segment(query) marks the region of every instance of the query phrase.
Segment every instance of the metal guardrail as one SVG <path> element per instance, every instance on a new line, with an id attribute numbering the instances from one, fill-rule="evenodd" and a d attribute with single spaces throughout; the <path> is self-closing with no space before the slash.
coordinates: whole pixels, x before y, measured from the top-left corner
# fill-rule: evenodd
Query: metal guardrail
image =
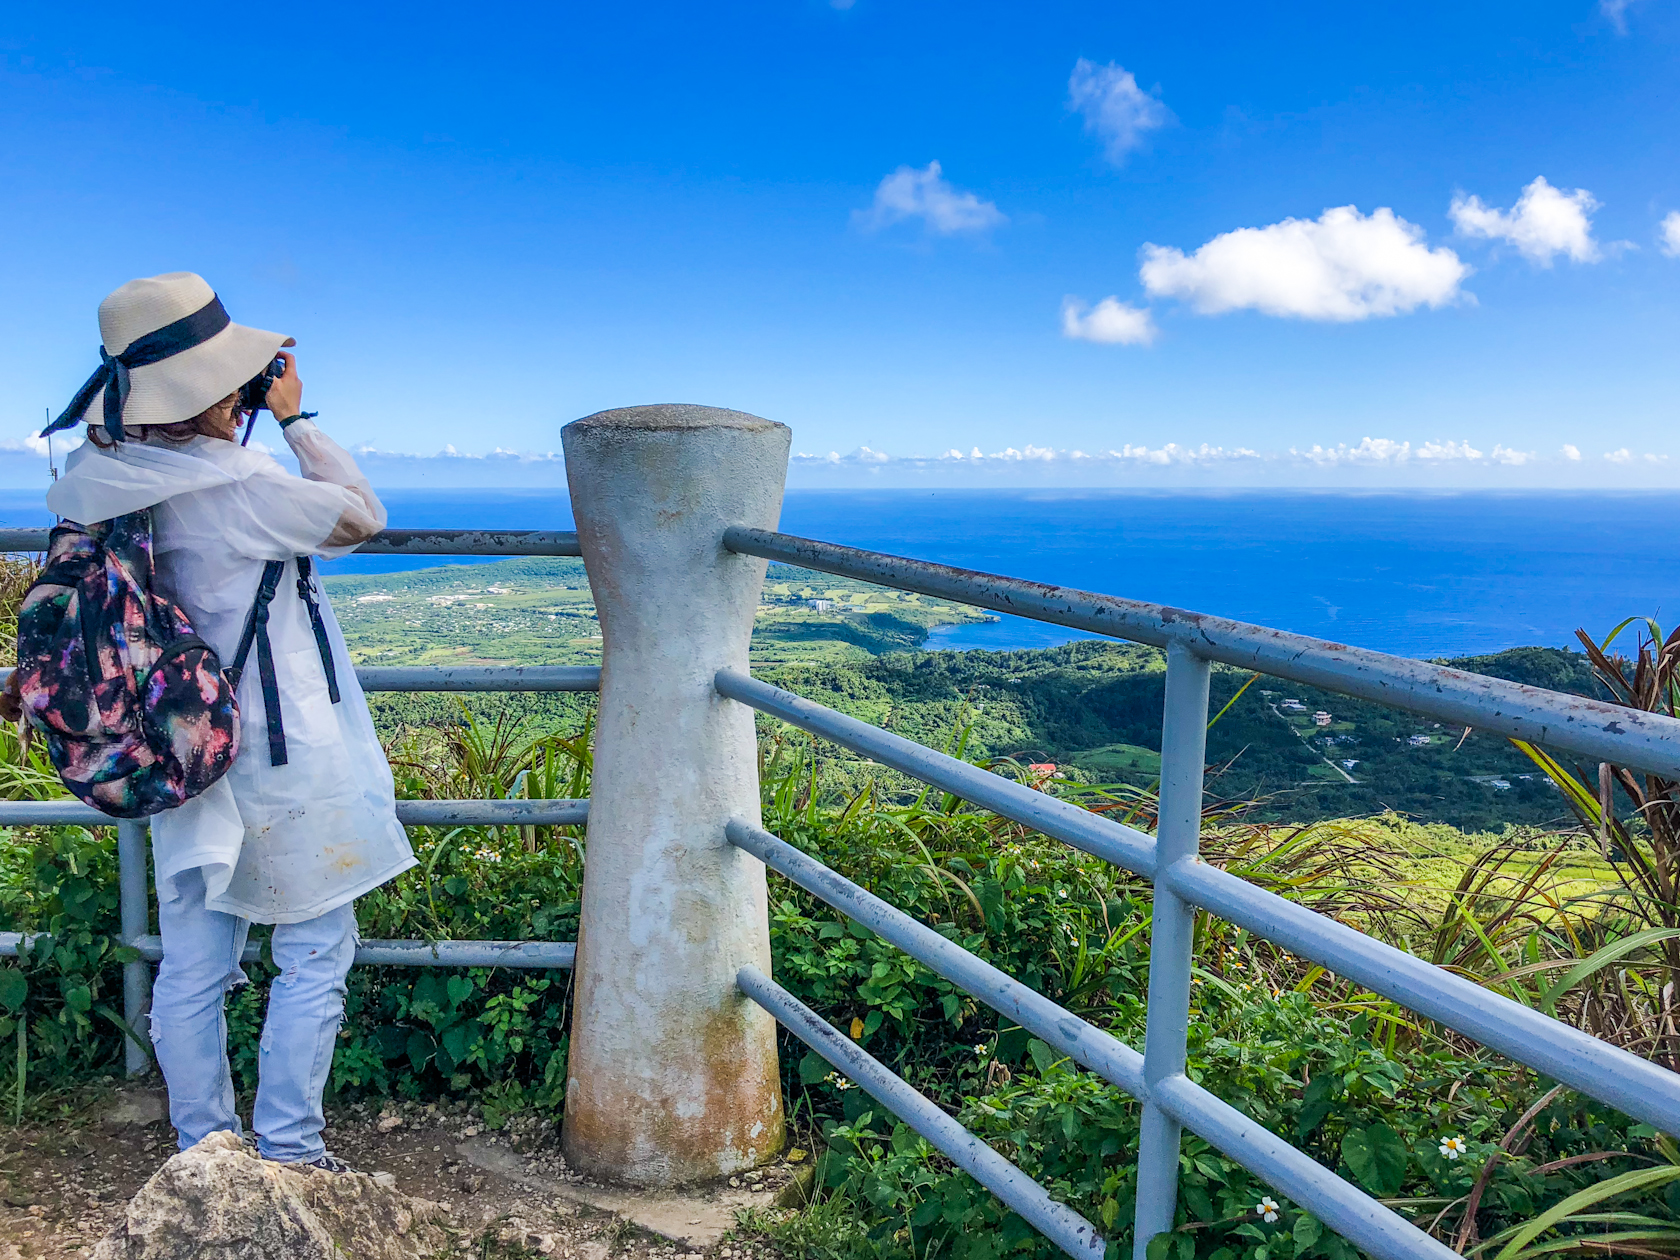
<path id="1" fill-rule="evenodd" d="M 576 944 L 569 942 L 524 942 L 443 940 L 433 942 L 412 940 L 362 940 L 353 956 L 355 965 L 385 965 L 423 967 L 510 967 L 571 970 L 575 960 Z M 21 948 L 48 934 L 0 932 L 0 957 L 15 957 Z M 148 963 L 161 960 L 163 952 L 162 937 L 154 934 L 139 936 L 129 943 Z M 261 942 L 251 941 L 246 944 L 241 962 L 256 962 L 261 956 Z"/>
<path id="2" fill-rule="evenodd" d="M 357 554 L 440 555 L 581 556 L 576 533 L 571 531 L 430 529 L 386 529 L 356 549 Z M 0 528 L 0 553 L 42 552 L 46 550 L 49 532 L 48 528 Z"/>
<path id="3" fill-rule="evenodd" d="M 1150 879 L 1155 883 L 1145 1048 L 1141 1055 L 754 825 L 738 818 L 726 827 L 730 841 L 1143 1103 L 1134 1234 L 1134 1260 L 1145 1260 L 1149 1239 L 1173 1227 L 1182 1128 L 1189 1128 L 1362 1249 L 1382 1260 L 1446 1260 L 1457 1253 L 1192 1081 L 1185 1075 L 1193 914 L 1203 908 L 1667 1133 L 1680 1133 L 1680 1076 L 1215 868 L 1198 858 L 1211 663 L 1217 661 L 1619 764 L 1680 776 L 1680 721 L 1201 614 L 739 527 L 725 531 L 725 546 L 734 551 L 1167 649 L 1159 821 L 1154 838 L 726 668 L 715 676 L 715 691 Z M 922 1129 L 930 1102 L 867 1056 L 858 1059 L 844 1038 L 750 968 L 741 973 L 739 987 L 838 1069 L 858 1063 L 858 1083 L 947 1153 L 961 1141 L 942 1112 L 934 1128 Z M 1092 1235 L 1064 1242 L 1056 1219 L 1032 1217 L 1041 1189 L 1008 1164 L 960 1165 L 1074 1256 L 1104 1244 Z"/>
<path id="4" fill-rule="evenodd" d="M 124 1018 L 131 1028 L 141 1029 L 149 1008 L 151 981 L 149 964 L 162 958 L 161 938 L 148 934 L 150 902 L 146 876 L 147 823 L 115 820 L 81 801 L 68 800 L 0 802 L 0 826 L 68 824 L 118 827 L 121 941 L 137 950 L 142 960 L 124 966 Z M 599 691 L 599 667 L 511 666 L 451 666 L 447 667 L 357 667 L 356 675 L 365 692 L 564 692 Z M 565 941 L 362 941 L 355 954 L 356 965 L 550 968 L 571 969 L 577 946 Z M 398 529 L 384 531 L 357 550 L 375 554 L 580 555 L 575 532 Z M 587 824 L 588 800 L 398 800 L 396 816 L 404 826 L 579 826 Z M 0 552 L 45 551 L 48 529 L 0 529 Z M 39 935 L 0 931 L 0 957 L 16 955 Z M 128 1037 L 125 1066 L 130 1075 L 142 1074 L 150 1062 L 142 1045 Z M 247 947 L 245 961 L 255 961 L 261 948 L 255 942 Z M 0 668 L 0 684 L 13 671 Z"/>
<path id="5" fill-rule="evenodd" d="M 372 667 L 356 668 L 356 676 L 364 692 L 566 692 L 599 691 L 600 667 L 519 666 Z M 0 667 L 0 686 L 9 676 L 13 669 Z"/>
<path id="6" fill-rule="evenodd" d="M 1189 1128 L 1373 1256 L 1386 1260 L 1447 1260 L 1454 1252 L 1195 1083 L 1185 1073 L 1193 913 L 1199 908 L 1219 915 L 1667 1132 L 1680 1132 L 1680 1077 L 1205 864 L 1198 857 L 1211 662 L 1217 661 L 1575 753 L 1680 777 L 1680 721 L 1202 614 L 813 541 L 739 526 L 722 534 L 729 550 L 1167 649 L 1160 804 L 1156 836 L 1108 820 L 726 668 L 715 674 L 714 690 L 1155 881 L 1147 1023 L 1143 1053 L 1077 1017 L 743 818 L 726 823 L 727 839 L 1142 1102 L 1134 1257 L 1145 1260 L 1148 1241 L 1174 1224 L 1181 1126 Z M 1070 1254 L 1090 1257 L 1107 1245 L 1088 1223 L 763 974 L 749 965 L 736 973 L 737 987 Z M 367 691 L 571 691 L 599 689 L 600 670 L 555 667 L 475 668 L 367 668 L 356 671 Z M 368 941 L 355 961 L 380 965 L 572 967 L 576 946 L 555 942 Z M 125 1013 L 139 1028 L 161 942 L 147 933 L 146 826 L 128 821 L 117 826 L 123 939 L 143 956 L 125 968 Z M 384 554 L 579 555 L 576 534 L 538 531 L 390 530 L 359 549 Z M 397 814 L 406 825 L 579 825 L 588 818 L 588 801 L 400 801 Z M 0 802 L 0 824 L 112 821 L 78 802 Z M 46 530 L 0 530 L 0 551 L 44 549 Z M 0 932 L 0 954 L 15 953 L 27 938 Z M 146 1054 L 130 1041 L 129 1070 L 143 1070 Z"/>
<path id="7" fill-rule="evenodd" d="M 489 799 L 443 800 L 397 800 L 396 817 L 403 826 L 576 826 L 587 824 L 588 799 Z M 64 824 L 87 826 L 114 826 L 120 821 L 78 800 L 41 801 L 0 802 L 0 827 Z"/>
<path id="8" fill-rule="evenodd" d="M 805 1043 L 927 1139 L 958 1166 L 990 1189 L 1019 1215 L 1072 1256 L 1102 1257 L 1106 1244 L 1091 1223 L 1070 1208 L 1051 1199 L 1043 1187 L 954 1120 L 822 1017 L 749 965 L 737 974 L 737 986 Z"/>

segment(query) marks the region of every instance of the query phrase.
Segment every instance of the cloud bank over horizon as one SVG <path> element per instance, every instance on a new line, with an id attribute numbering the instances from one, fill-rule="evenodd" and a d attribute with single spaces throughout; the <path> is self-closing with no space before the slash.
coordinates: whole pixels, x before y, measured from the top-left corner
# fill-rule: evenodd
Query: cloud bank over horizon
<path id="1" fill-rule="evenodd" d="M 1680 466 L 1666 453 L 1620 445 L 1567 443 L 1545 451 L 1517 442 L 1474 443 L 1464 438 L 1404 439 L 1366 437 L 1261 450 L 1244 445 L 1126 442 L 1081 448 L 1027 442 L 988 450 L 972 443 L 932 453 L 892 453 L 863 444 L 847 452 L 796 450 L 790 459 L 790 487 L 941 486 L 957 487 L 1108 486 L 1395 487 L 1680 489 Z M 352 452 L 375 486 L 395 489 L 564 488 L 566 467 L 560 451 L 522 451 L 497 447 L 486 453 L 466 453 L 451 445 L 433 454 L 394 452 L 362 444 Z M 44 488 L 49 477 L 44 441 L 28 438 L 0 440 L 0 489 Z M 60 468 L 72 444 L 61 441 L 53 447 Z M 289 464 L 289 451 L 270 451 Z"/>
<path id="2" fill-rule="evenodd" d="M 1352 442 L 1322 443 L 1263 451 L 1243 446 L 1128 443 L 1092 450 L 1025 443 L 993 450 L 951 448 L 936 454 L 893 454 L 864 445 L 846 453 L 797 451 L 790 460 L 789 488 L 938 487 L 956 488 L 1245 487 L 1532 489 L 1680 489 L 1676 466 L 1667 454 L 1620 446 L 1601 451 L 1569 444 L 1547 452 L 1498 443 L 1480 446 L 1457 439 L 1415 441 L 1368 437 Z M 560 452 L 523 452 L 498 448 L 481 455 L 450 449 L 427 455 L 361 448 L 354 455 L 373 483 L 383 489 L 565 489 L 565 462 Z M 0 441 L 0 489 L 45 489 L 50 479 L 46 457 L 18 441 Z"/>

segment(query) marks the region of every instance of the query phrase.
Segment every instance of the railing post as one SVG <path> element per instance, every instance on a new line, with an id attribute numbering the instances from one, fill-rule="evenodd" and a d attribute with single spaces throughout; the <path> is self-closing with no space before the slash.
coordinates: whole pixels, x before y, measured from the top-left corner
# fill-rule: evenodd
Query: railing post
<path id="1" fill-rule="evenodd" d="M 762 1163 L 781 1149 L 783 1129 L 774 1019 L 737 991 L 736 975 L 746 965 L 770 972 L 766 879 L 763 863 L 728 843 L 724 827 L 731 817 L 760 818 L 753 711 L 717 695 L 712 680 L 720 669 L 744 670 L 767 562 L 726 551 L 722 532 L 735 523 L 773 528 L 779 515 L 791 438 L 788 428 L 741 412 L 669 404 L 605 412 L 566 425 L 563 440 L 572 507 L 604 639 L 563 1139 L 564 1156 L 577 1169 L 614 1181 L 658 1186 L 713 1179 Z"/>
<path id="2" fill-rule="evenodd" d="M 149 828 L 145 821 L 121 821 L 117 825 L 121 938 L 124 944 L 131 945 L 147 933 L 149 922 L 149 900 L 147 882 L 147 848 Z M 150 965 L 142 959 L 124 965 L 124 1020 L 137 1035 L 145 1037 L 148 1033 L 145 1023 L 149 1010 L 151 991 Z M 125 1035 L 125 1066 L 128 1077 L 142 1076 L 150 1067 L 150 1058 L 144 1047 Z"/>
<path id="3" fill-rule="evenodd" d="M 1145 1087 L 1185 1071 L 1194 908 L 1165 888 L 1160 876 L 1175 862 L 1194 858 L 1199 845 L 1211 662 L 1176 642 L 1168 645 L 1157 841 L 1157 878 L 1154 892 L 1144 1071 Z M 1180 1125 L 1159 1108 L 1146 1102 L 1143 1110 L 1138 1158 L 1138 1181 L 1134 1233 L 1134 1260 L 1145 1260 L 1148 1240 L 1173 1226 L 1178 1188 Z"/>

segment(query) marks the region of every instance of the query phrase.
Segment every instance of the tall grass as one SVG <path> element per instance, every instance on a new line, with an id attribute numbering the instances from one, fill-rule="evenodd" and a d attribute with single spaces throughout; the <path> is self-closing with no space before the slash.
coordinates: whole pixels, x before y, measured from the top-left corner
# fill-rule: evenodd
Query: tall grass
<path id="1" fill-rule="evenodd" d="M 1568 770 L 1542 748 L 1513 740 L 1557 783 L 1577 818 L 1582 836 L 1596 845 L 1615 873 L 1612 884 L 1559 906 L 1549 958 L 1534 957 L 1512 971 L 1520 976 L 1559 977 L 1535 988 L 1534 999 L 1545 1010 L 1561 1007 L 1581 1028 L 1680 1070 L 1680 1031 L 1676 1027 L 1675 978 L 1680 969 L 1680 781 L 1608 763 Z M 1603 692 L 1615 704 L 1668 717 L 1680 716 L 1680 630 L 1667 635 L 1653 619 L 1629 618 L 1598 642 L 1584 630 L 1576 631 Z M 1630 630 L 1635 641 L 1631 657 L 1613 647 Z"/>

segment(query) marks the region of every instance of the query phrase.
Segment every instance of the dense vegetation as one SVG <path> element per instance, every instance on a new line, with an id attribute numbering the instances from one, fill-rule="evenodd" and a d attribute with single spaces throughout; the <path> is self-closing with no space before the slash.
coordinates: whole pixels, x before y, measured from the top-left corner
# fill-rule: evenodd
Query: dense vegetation
<path id="1" fill-rule="evenodd" d="M 1639 1255 L 1680 1253 L 1680 1147 L 1647 1127 L 1509 1064 L 1376 996 L 1213 919 L 1197 930 L 1191 1071 L 1203 1084 L 1461 1250 L 1500 1260 L 1582 1250 Z M 1284 826 L 1210 800 L 1204 850 L 1208 860 L 1634 1050 L 1674 1065 L 1675 836 L 1673 784 L 1627 777 L 1620 817 L 1598 819 L 1594 795 L 1553 764 L 1584 827 L 1565 837 L 1505 828 L 1496 837 L 1394 815 Z M 761 726 L 766 826 L 942 933 L 1135 1046 L 1141 1043 L 1151 904 L 1148 886 L 1114 868 L 768 722 Z M 1138 1114 L 1135 1103 L 798 889 L 772 878 L 772 940 L 778 979 L 1108 1232 L 1116 1256 L 1128 1252 Z M 791 685 L 1061 796 L 1152 826 L 1148 728 L 1128 714 L 1159 707 L 1159 662 L 1143 649 L 1083 643 L 1051 652 L 790 660 L 772 668 Z M 493 1126 L 514 1110 L 563 1110 L 569 975 L 356 969 L 331 1084 L 334 1100 L 387 1095 L 473 1099 Z M 784 1037 L 784 1081 L 797 1142 L 817 1156 L 819 1194 L 807 1209 L 757 1221 L 794 1253 L 840 1258 L 1051 1256 L 1051 1248 L 827 1065 Z M 0 1090 L 21 1089 L 26 1065 L 34 1098 L 117 1065 L 123 1042 L 114 860 L 109 835 L 62 826 L 0 833 L 0 924 L 49 934 L 0 972 L 0 1069 Z M 586 833 L 570 828 L 415 829 L 419 866 L 357 904 L 367 936 L 575 939 Z M 409 796 L 584 796 L 591 766 L 588 701 L 581 708 L 525 720 L 481 720 L 463 707 L 383 711 L 400 791 Z M 1159 1260 L 1350 1260 L 1350 1247 L 1198 1139 L 1186 1139 L 1178 1229 L 1153 1245 Z M 1672 713 L 1676 648 L 1660 637 L 1632 663 L 1592 659 L 1629 680 L 1622 702 Z M 1131 784 L 1044 771 L 1001 751 L 1056 755 L 1075 744 L 1133 747 Z M 272 969 L 260 962 L 231 1001 L 230 1026 L 239 1083 L 254 1085 L 256 1031 Z M 1242 721 L 1291 723 L 1249 708 L 1257 683 L 1214 724 L 1226 797 L 1247 754 Z M 43 796 L 58 790 L 36 753 L 27 757 L 0 732 L 4 796 Z M 1546 670 L 1581 688 L 1594 678 L 1571 653 L 1496 657 L 1487 668 Z M 1270 797 L 1274 813 L 1308 799 L 1291 779 Z M 1360 740 L 1392 738 L 1343 705 Z M 1247 676 L 1221 673 L 1222 698 L 1233 697 Z M 1298 689 L 1272 698 L 1323 703 Z"/>
<path id="2" fill-rule="evenodd" d="M 918 739 L 937 738 L 962 710 L 971 722 L 973 752 L 1068 767 L 1083 780 L 1148 786 L 1157 773 L 1164 666 L 1158 650 L 1094 639 L 1043 652 L 918 651 L 931 627 L 984 616 L 957 606 L 781 565 L 772 565 L 753 639 L 753 667 L 760 676 Z M 1270 680 L 1220 666 L 1213 686 L 1216 709 L 1237 697 L 1209 736 L 1214 792 L 1247 803 L 1254 820 L 1319 820 L 1392 810 L 1474 831 L 1560 820 L 1569 806 L 1542 771 L 1502 739 L 1426 722 L 1389 709 Z M 599 631 L 580 561 L 539 557 L 396 574 L 331 578 L 330 583 L 352 651 L 361 663 L 590 663 L 599 659 Z M 1462 669 L 1558 690 L 1599 695 L 1584 654 L 1553 649 L 1525 648 L 1448 662 Z M 389 732 L 415 722 L 454 722 L 460 707 L 448 697 L 375 697 L 375 715 Z M 475 715 L 515 712 L 561 727 L 577 723 L 582 711 L 574 697 L 534 696 L 471 702 Z"/>
<path id="3" fill-rule="evenodd" d="M 1394 710 L 1220 666 L 1214 670 L 1212 709 L 1223 714 L 1209 734 L 1210 790 L 1229 800 L 1247 802 L 1255 820 L 1307 821 L 1393 811 L 1470 830 L 1496 830 L 1505 823 L 1540 824 L 1565 817 L 1569 807 L 1542 771 L 1502 738 L 1431 722 Z M 1086 781 L 1148 785 L 1157 775 L 1165 672 L 1162 654 L 1153 648 L 1090 640 L 1041 651 L 900 653 L 854 662 L 758 670 L 793 690 L 925 741 L 947 727 L 965 704 L 972 711 L 976 751 L 1074 767 Z M 1578 694 L 1596 694 L 1585 656 L 1556 649 L 1527 648 L 1445 662 L 1461 669 Z M 1329 714 L 1329 725 L 1317 725 L 1316 713 Z"/>

